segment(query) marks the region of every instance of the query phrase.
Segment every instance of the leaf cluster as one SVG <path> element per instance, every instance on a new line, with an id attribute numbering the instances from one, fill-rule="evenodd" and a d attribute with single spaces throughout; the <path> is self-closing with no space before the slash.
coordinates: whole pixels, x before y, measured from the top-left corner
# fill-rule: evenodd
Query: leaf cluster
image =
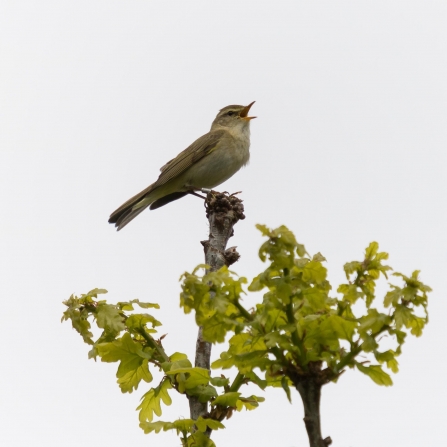
<path id="1" fill-rule="evenodd" d="M 222 375 L 218 377 L 211 377 L 210 372 L 202 368 L 193 367 L 186 355 L 178 352 L 168 355 L 162 346 L 162 337 L 156 339 L 157 329 L 162 324 L 151 314 L 133 312 L 137 306 L 143 309 L 159 308 L 158 304 L 146 303 L 135 300 L 110 304 L 97 297 L 108 292 L 103 289 L 95 289 L 78 297 L 73 295 L 63 303 L 67 307 L 61 320 L 70 320 L 74 329 L 82 336 L 84 342 L 92 346 L 88 356 L 95 359 L 99 357 L 101 361 L 118 364 L 116 375 L 118 385 L 123 393 L 133 393 L 142 382 L 149 383 L 154 382 L 154 373 L 159 373 L 160 379 L 158 385 L 151 387 L 142 397 L 138 407 L 140 426 L 145 433 L 175 430 L 181 438 L 183 446 L 210 447 L 214 446 L 207 433 L 224 427 L 221 421 L 232 414 L 234 410 L 240 411 L 244 408 L 250 410 L 257 407 L 263 398 L 254 396 L 244 397 L 238 391 L 242 383 L 239 379 L 230 384 L 229 379 Z M 174 391 L 189 397 L 196 396 L 200 402 L 210 402 L 212 414 L 197 420 L 183 419 L 168 422 L 154 421 L 154 417 L 162 415 L 162 404 L 169 406 L 172 401 L 170 394 Z M 92 330 L 93 323 L 101 330 L 100 335 L 95 339 Z"/>
<path id="2" fill-rule="evenodd" d="M 270 386 L 282 388 L 290 401 L 292 387 L 303 390 L 302 384 L 310 381 L 319 386 L 336 381 L 347 368 L 355 368 L 380 385 L 392 385 L 392 379 L 385 369 L 397 373 L 398 358 L 408 335 L 420 336 L 428 321 L 427 296 L 431 289 L 419 280 L 419 270 L 408 276 L 398 273 L 391 273 L 401 284 L 390 284 L 385 296 L 377 296 L 377 284 L 381 277 L 387 279 L 392 270 L 385 262 L 389 254 L 380 251 L 377 243 L 373 242 L 366 248 L 362 261 L 347 262 L 344 267 L 346 282 L 338 286 L 335 294 L 327 278 L 326 259 L 319 253 L 310 257 L 305 248 L 285 226 L 273 229 L 257 225 L 265 239 L 259 251 L 260 258 L 267 267 L 249 283 L 225 267 L 216 272 L 205 271 L 207 266 L 199 265 L 193 272 L 182 274 L 180 303 L 185 313 L 194 312 L 197 324 L 202 327 L 203 338 L 210 343 L 229 343 L 211 367 L 238 371 L 233 381 L 223 375 L 214 378 L 207 369 L 194 367 L 185 354 L 177 352 L 168 355 L 163 348 L 162 337 L 156 338 L 161 323 L 150 313 L 137 313 L 134 308 L 157 309 L 159 305 L 135 300 L 111 304 L 97 297 L 108 292 L 103 289 L 95 289 L 78 297 L 73 295 L 63 303 L 67 306 L 61 320 L 70 320 L 73 327 L 91 347 L 88 357 L 118 364 L 116 375 L 122 393 L 133 393 L 142 382 L 152 385 L 144 394 L 138 407 L 140 426 L 146 433 L 174 430 L 180 437 L 183 446 L 214 447 L 209 435 L 211 431 L 224 428 L 222 421 L 237 411 L 255 409 L 264 399 L 255 395 L 244 397 L 241 392 L 242 385 L 252 383 L 262 389 Z M 162 404 L 169 407 L 173 391 L 210 405 L 210 412 L 196 420 L 182 419 L 167 422 L 153 419 L 162 415 Z M 250 301 L 247 294 L 258 297 L 261 291 L 263 299 Z M 99 336 L 94 338 L 92 324 L 101 330 Z"/>
<path id="3" fill-rule="evenodd" d="M 270 386 L 282 387 L 290 398 L 289 385 L 297 386 L 300 381 L 310 377 L 320 385 L 337 380 L 347 367 L 356 368 L 380 385 L 392 385 L 392 379 L 383 366 L 393 372 L 398 372 L 398 358 L 408 333 L 419 337 L 428 320 L 427 309 L 427 294 L 431 289 L 420 281 L 418 270 L 409 277 L 397 272 L 392 274 L 402 280 L 403 286 L 389 284 L 390 289 L 382 299 L 376 295 L 376 287 L 380 277 L 388 278 L 391 267 L 385 264 L 389 254 L 380 251 L 377 243 L 373 242 L 366 248 L 363 260 L 350 262 L 343 267 L 348 281 L 337 288 L 338 295 L 332 295 L 332 287 L 327 278 L 326 259 L 319 253 L 310 257 L 303 245 L 298 243 L 293 233 L 284 226 L 273 230 L 258 224 L 258 228 L 266 239 L 259 251 L 260 259 L 268 264 L 267 268 L 253 279 L 248 287 L 249 292 L 264 292 L 262 302 L 245 309 L 242 303 L 246 278 L 239 278 L 226 268 L 200 276 L 197 269 L 191 273 L 185 273 L 182 278 L 181 304 L 187 314 L 194 310 L 197 323 L 203 327 L 204 338 L 212 343 L 221 342 L 229 335 L 228 347 L 213 364 L 214 368 L 237 368 L 245 382 L 251 381 L 261 387 Z M 366 355 L 367 360 L 358 360 Z"/>

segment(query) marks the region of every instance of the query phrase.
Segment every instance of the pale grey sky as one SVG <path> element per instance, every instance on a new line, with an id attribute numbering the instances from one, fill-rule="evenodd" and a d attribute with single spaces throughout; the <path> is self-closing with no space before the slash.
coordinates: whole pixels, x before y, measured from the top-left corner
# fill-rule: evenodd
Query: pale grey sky
<path id="1" fill-rule="evenodd" d="M 0 5 L 0 272 L 2 363 L 1 371 L 0 444 L 10 447 L 30 445 L 63 446 L 178 446 L 174 434 L 143 435 L 134 410 L 145 387 L 130 395 L 121 395 L 114 378 L 116 366 L 87 360 L 88 348 L 67 323 L 60 324 L 63 300 L 96 287 L 108 288 L 111 302 L 135 298 L 160 302 L 166 348 L 192 354 L 197 332 L 191 316 L 184 316 L 179 307 L 179 275 L 204 260 L 199 241 L 207 237 L 207 224 L 200 200 L 189 197 L 153 212 L 146 211 L 119 234 L 106 222 L 111 211 L 157 178 L 159 167 L 208 130 L 217 110 L 231 103 L 247 104 L 255 99 L 250 165 L 222 186 L 221 190 L 243 191 L 247 218 L 238 224 L 231 245 L 237 245 L 242 257 L 233 270 L 250 278 L 263 268 L 256 254 L 262 240 L 254 224 L 288 225 L 310 252 L 323 252 L 334 286 L 343 280 L 342 263 L 360 258 L 369 241 L 376 240 L 390 255 L 390 265 L 407 274 L 420 268 L 422 280 L 433 287 L 429 309 L 431 320 L 422 338 L 407 340 L 393 388 L 381 388 L 359 373 L 349 371 L 336 383 L 323 388 L 322 407 L 323 435 L 332 437 L 335 447 L 382 447 L 440 445 L 445 437 L 443 424 L 447 410 L 445 335 L 447 309 L 444 280 L 447 268 L 446 154 L 447 132 L 447 3 L 443 1 L 182 1 L 2 1 Z M 266 402 L 257 410 L 234 415 L 214 437 L 217 446 L 250 444 L 295 447 L 307 445 L 300 400 L 294 394 L 292 407 L 280 390 L 265 392 Z M 161 419 L 188 417 L 187 404 L 177 398 Z"/>

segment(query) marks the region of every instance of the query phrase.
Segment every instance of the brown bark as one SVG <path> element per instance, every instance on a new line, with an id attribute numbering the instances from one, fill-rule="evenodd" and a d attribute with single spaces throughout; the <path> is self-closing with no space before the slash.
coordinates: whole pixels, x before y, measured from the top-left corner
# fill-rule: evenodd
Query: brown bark
<path id="1" fill-rule="evenodd" d="M 240 199 L 233 195 L 211 191 L 207 196 L 205 201 L 206 213 L 209 223 L 210 232 L 208 240 L 201 242 L 204 248 L 205 256 L 205 263 L 210 266 L 210 271 L 216 271 L 225 265 L 229 266 L 239 259 L 239 255 L 236 250 L 236 247 L 226 248 L 228 241 L 233 234 L 233 226 L 240 220 L 245 218 L 243 213 L 244 208 Z M 202 335 L 202 328 L 199 329 L 196 346 L 195 366 L 210 370 L 211 343 L 204 341 Z M 190 397 L 189 402 L 191 419 L 195 420 L 200 416 L 205 416 L 208 412 L 208 407 L 207 403 L 200 403 L 196 397 Z"/>
<path id="2" fill-rule="evenodd" d="M 301 376 L 300 379 L 295 381 L 295 386 L 299 393 L 303 402 L 304 410 L 304 423 L 306 426 L 307 435 L 309 438 L 309 447 L 326 447 L 332 443 L 332 439 L 328 437 L 324 439 L 321 435 L 320 406 L 321 392 L 322 382 L 315 376 L 309 375 L 307 376 Z"/>

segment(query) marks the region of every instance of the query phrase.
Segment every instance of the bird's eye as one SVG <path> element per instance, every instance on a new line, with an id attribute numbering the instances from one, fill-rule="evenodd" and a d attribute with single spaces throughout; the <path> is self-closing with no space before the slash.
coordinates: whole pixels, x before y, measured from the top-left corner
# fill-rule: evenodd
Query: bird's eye
<path id="1" fill-rule="evenodd" d="M 232 111 L 231 111 L 227 112 L 228 117 L 229 116 L 231 116 L 235 115 L 236 112 Z"/>

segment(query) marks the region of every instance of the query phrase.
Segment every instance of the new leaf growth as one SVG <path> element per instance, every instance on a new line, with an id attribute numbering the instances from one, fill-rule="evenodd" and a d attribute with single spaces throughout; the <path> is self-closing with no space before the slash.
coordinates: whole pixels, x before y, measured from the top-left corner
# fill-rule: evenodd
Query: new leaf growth
<path id="1" fill-rule="evenodd" d="M 427 294 L 431 289 L 420 281 L 418 270 L 410 276 L 392 273 L 401 285 L 389 284 L 389 291 L 383 296 L 377 296 L 377 284 L 381 276 L 387 279 L 392 269 L 384 263 L 389 255 L 380 251 L 376 241 L 368 245 L 363 260 L 345 263 L 346 283 L 340 285 L 335 294 L 327 278 L 326 260 L 321 254 L 309 255 L 290 230 L 283 226 L 273 230 L 257 225 L 266 240 L 259 250 L 260 259 L 268 264 L 266 269 L 254 278 L 245 291 L 246 279 L 236 275 L 224 267 L 217 271 L 200 274 L 206 266 L 200 265 L 193 272 L 182 275 L 181 305 L 186 313 L 194 312 L 197 324 L 202 327 L 203 339 L 212 343 L 223 343 L 229 336 L 228 347 L 213 364 L 211 368 L 232 369 L 236 372 L 233 380 L 223 375 L 214 378 L 207 369 L 195 367 L 184 353 L 166 354 L 161 339 L 154 338 L 161 323 L 148 313 L 134 313 L 134 305 L 146 309 L 159 306 L 134 300 L 113 305 L 96 298 L 107 291 L 96 289 L 79 297 L 73 296 L 63 303 L 67 306 L 63 319 L 70 320 L 85 342 L 93 346 L 88 357 L 118 363 L 117 380 L 122 392 L 134 392 L 142 382 L 152 383 L 156 373 L 160 382 L 145 392 L 138 408 L 141 428 L 146 432 L 176 430 L 184 446 L 209 447 L 215 446 L 209 436 L 212 430 L 223 428 L 222 421 L 237 411 L 255 409 L 264 398 L 255 396 L 243 397 L 241 389 L 244 384 L 252 383 L 262 389 L 271 386 L 283 389 L 290 401 L 291 388 L 295 388 L 302 398 L 305 416 L 304 420 L 311 447 L 325 447 L 331 443 L 330 437 L 322 439 L 319 409 L 322 385 L 336 381 L 347 368 L 355 368 L 378 384 L 388 386 L 393 383 L 389 372 L 398 372 L 398 357 L 408 334 L 420 336 L 427 321 Z M 196 419 L 180 419 L 172 422 L 154 421 L 154 416 L 162 416 L 162 404 L 170 405 L 172 391 L 210 403 L 211 412 Z M 95 341 L 91 329 L 93 320 L 102 332 Z M 255 300 L 259 293 L 247 298 L 247 292 L 262 292 L 262 301 Z"/>
<path id="2" fill-rule="evenodd" d="M 250 308 L 245 308 L 242 303 L 244 278 L 238 278 L 226 269 L 199 277 L 196 271 L 184 275 L 181 303 L 186 313 L 195 310 L 197 324 L 203 326 L 204 338 L 212 342 L 222 342 L 227 334 L 231 335 L 228 349 L 212 364 L 213 368 L 237 368 L 244 382 L 252 382 L 263 388 L 267 386 L 282 387 L 290 400 L 290 387 L 296 388 L 302 397 L 305 411 L 305 422 L 311 445 L 320 447 L 330 444 L 330 438 L 322 439 L 319 414 L 320 389 L 325 383 L 336 381 L 347 368 L 356 368 L 378 384 L 388 386 L 392 384 L 392 379 L 384 367 L 395 373 L 398 369 L 397 357 L 401 354 L 403 344 L 408 333 L 419 337 L 427 321 L 427 294 L 431 289 L 419 280 L 417 270 L 410 277 L 397 273 L 392 274 L 403 280 L 403 286 L 391 284 L 389 292 L 383 297 L 376 297 L 376 285 L 381 275 L 387 279 L 391 268 L 383 262 L 388 259 L 388 254 L 380 251 L 376 241 L 367 246 L 363 260 L 346 263 L 344 267 L 347 282 L 339 286 L 335 295 L 327 278 L 327 270 L 323 264 L 326 260 L 320 253 L 309 257 L 303 245 L 299 244 L 292 232 L 283 226 L 273 230 L 258 224 L 258 228 L 267 239 L 258 251 L 261 260 L 268 263 L 267 268 L 252 280 L 248 288 L 250 292 L 264 291 L 262 302 L 256 304 L 247 299 Z"/>

